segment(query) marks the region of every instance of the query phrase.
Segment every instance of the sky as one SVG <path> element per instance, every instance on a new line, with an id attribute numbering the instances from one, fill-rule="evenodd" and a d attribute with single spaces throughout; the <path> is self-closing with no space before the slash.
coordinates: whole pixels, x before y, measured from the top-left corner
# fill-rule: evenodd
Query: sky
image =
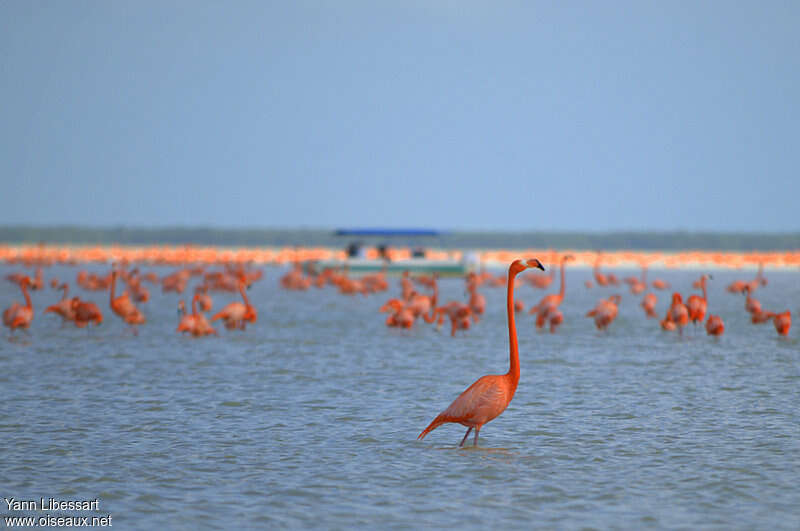
<path id="1" fill-rule="evenodd" d="M 455 230 L 546 230 L 569 231 L 664 230 L 785 232 L 800 230 L 800 1 L 473 2 L 468 0 L 386 1 L 90 1 L 0 0 L 0 225 L 170 226 L 310 228 L 365 227 L 424 227 Z"/>

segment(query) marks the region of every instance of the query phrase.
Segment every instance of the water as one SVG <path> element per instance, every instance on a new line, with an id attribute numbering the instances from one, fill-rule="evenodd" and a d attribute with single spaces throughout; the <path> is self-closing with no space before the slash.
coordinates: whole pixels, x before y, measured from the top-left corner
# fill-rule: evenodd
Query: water
<path id="1" fill-rule="evenodd" d="M 48 288 L 33 295 L 36 315 L 30 334 L 0 342 L 0 496 L 21 499 L 100 499 L 99 515 L 112 514 L 114 526 L 125 529 L 182 528 L 415 528 L 419 527 L 604 528 L 797 528 L 800 524 L 800 358 L 797 322 L 788 339 L 779 338 L 770 323 L 755 327 L 746 320 L 743 297 L 724 293 L 724 285 L 744 274 L 718 271 L 710 284 L 709 309 L 724 318 L 727 332 L 719 341 L 689 330 L 683 338 L 661 331 L 655 320 L 646 320 L 636 297 L 619 288 L 583 288 L 589 270 L 569 270 L 564 324 L 555 335 L 534 332 L 531 316 L 518 317 L 522 375 L 517 393 L 506 412 L 483 428 L 478 448 L 456 448 L 466 428 L 448 423 L 417 442 L 417 434 L 466 387 L 481 375 L 507 371 L 508 353 L 504 289 L 481 288 L 488 300 L 487 316 L 471 330 L 455 338 L 421 323 L 411 331 L 388 330 L 376 308 L 398 291 L 396 279 L 389 294 L 347 298 L 327 289 L 294 294 L 277 288 L 278 269 L 270 269 L 249 294 L 259 311 L 259 321 L 243 333 L 221 330 L 218 338 L 193 339 L 175 334 L 177 295 L 152 291 L 152 300 L 144 306 L 149 322 L 135 338 L 107 308 L 107 294 L 82 294 L 102 305 L 106 320 L 97 331 L 60 327 L 59 318 L 41 311 L 61 296 Z M 769 285 L 756 294 L 766 309 L 798 311 L 799 273 L 768 271 Z M 584 315 L 601 296 L 622 292 L 620 315 L 607 334 L 599 333 Z M 696 272 L 650 271 L 687 294 Z M 442 282 L 442 300 L 464 299 L 463 281 L 449 278 Z M 0 281 L 0 306 L 21 299 L 15 286 Z M 73 280 L 76 268 L 53 267 L 44 276 Z M 522 285 L 516 295 L 529 305 L 544 293 Z M 231 294 L 215 294 L 215 309 L 236 298 Z M 3 501 L 0 514 L 42 516 L 41 512 L 9 512 Z M 668 304 L 666 292 L 659 292 L 659 314 Z M 1 275 L 19 269 L 0 265 Z"/>

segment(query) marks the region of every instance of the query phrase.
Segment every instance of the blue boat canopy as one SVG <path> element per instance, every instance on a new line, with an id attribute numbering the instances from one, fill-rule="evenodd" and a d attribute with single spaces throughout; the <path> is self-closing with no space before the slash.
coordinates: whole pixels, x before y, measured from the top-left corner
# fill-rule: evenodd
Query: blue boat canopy
<path id="1" fill-rule="evenodd" d="M 374 228 L 358 228 L 354 229 L 339 229 L 335 231 L 335 235 L 340 236 L 378 236 L 382 237 L 399 236 L 439 236 L 443 233 L 435 230 L 425 229 L 396 229 Z"/>

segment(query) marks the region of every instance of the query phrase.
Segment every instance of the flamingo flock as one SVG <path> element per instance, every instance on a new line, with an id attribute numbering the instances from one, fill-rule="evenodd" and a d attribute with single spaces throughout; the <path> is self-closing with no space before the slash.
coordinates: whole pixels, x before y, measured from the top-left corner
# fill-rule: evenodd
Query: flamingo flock
<path id="1" fill-rule="evenodd" d="M 247 324 L 256 322 L 258 313 L 247 297 L 245 289 L 262 277 L 261 271 L 238 266 L 226 265 L 224 271 L 205 272 L 203 267 L 183 268 L 159 279 L 155 273 L 141 273 L 138 268 L 128 270 L 125 264 L 115 264 L 107 274 L 100 275 L 83 270 L 77 273 L 75 285 L 86 291 L 109 291 L 108 307 L 129 329 L 134 335 L 138 335 L 140 327 L 147 324 L 147 319 L 141 306 L 150 301 L 150 292 L 143 282 L 161 286 L 164 293 L 174 292 L 181 294 L 193 276 L 203 276 L 202 282 L 195 287 L 195 294 L 191 301 L 192 313 L 187 315 L 184 300 L 178 302 L 180 316 L 176 332 L 199 337 L 218 334 L 204 314 L 212 309 L 213 301 L 209 290 L 239 291 L 243 302 L 232 302 L 212 317 L 212 321 L 221 320 L 228 330 L 245 330 Z M 59 315 L 63 327 L 71 322 L 77 328 L 97 327 L 103 323 L 104 317 L 102 310 L 96 303 L 77 296 L 70 297 L 70 285 L 53 277 L 49 283 L 52 289 L 62 292 L 59 300 L 45 308 L 43 313 Z M 35 315 L 29 290 L 43 287 L 42 268 L 38 267 L 34 278 L 19 272 L 6 276 L 8 280 L 18 285 L 26 304 L 15 302 L 3 312 L 3 323 L 12 333 L 17 330 L 28 330 Z M 121 293 L 117 292 L 118 281 L 125 283 Z"/>
<path id="2" fill-rule="evenodd" d="M 257 323 L 258 312 L 246 294 L 251 284 L 263 278 L 261 271 L 228 264 L 222 271 L 206 271 L 204 267 L 183 267 L 162 278 L 114 263 L 107 275 L 94 275 L 80 270 L 75 285 L 87 291 L 109 291 L 108 307 L 135 335 L 148 321 L 142 308 L 152 299 L 143 281 L 162 288 L 162 292 L 182 294 L 194 276 L 202 279 L 194 288 L 190 314 L 183 298 L 177 302 L 179 316 L 176 332 L 197 338 L 219 335 L 212 323 L 221 321 L 227 330 L 245 331 L 247 325 Z M 467 429 L 458 446 L 463 446 L 474 429 L 473 445 L 477 446 L 481 429 L 504 412 L 513 398 L 520 382 L 520 360 L 516 316 L 524 307 L 521 300 L 514 300 L 519 274 L 528 269 L 546 270 L 538 258 L 511 261 L 503 284 L 506 288 L 506 314 L 509 339 L 509 367 L 506 373 L 481 376 L 430 422 L 416 438 L 423 439 L 432 431 L 445 424 L 460 424 Z M 482 286 L 498 286 L 497 276 L 484 272 L 465 275 L 464 299 L 440 302 L 439 278 L 436 274 L 412 276 L 406 271 L 400 279 L 398 297 L 390 298 L 378 310 L 387 314 L 385 325 L 409 330 L 421 321 L 440 329 L 449 318 L 451 336 L 467 331 L 480 322 L 488 309 L 487 299 L 480 290 Z M 278 282 L 287 291 L 306 291 L 331 286 L 344 296 L 366 296 L 390 290 L 385 267 L 376 273 L 351 278 L 347 268 L 314 271 L 297 262 Z M 683 294 L 675 290 L 660 326 L 663 330 L 683 332 L 691 323 L 694 330 L 704 326 L 707 335 L 718 337 L 725 333 L 725 324 L 720 316 L 709 311 L 708 282 L 713 281 L 713 275 L 703 273 L 691 286 L 700 293 Z M 51 289 L 62 292 L 60 298 L 43 311 L 59 315 L 63 327 L 71 322 L 78 328 L 98 327 L 104 322 L 103 312 L 96 303 L 70 295 L 70 284 L 51 279 Z M 777 333 L 786 338 L 791 328 L 791 311 L 767 311 L 753 295 L 768 282 L 760 268 L 754 280 L 729 285 L 726 291 L 744 297 L 743 307 L 754 325 L 772 322 Z M 11 274 L 6 279 L 18 285 L 25 303 L 13 302 L 3 313 L 3 323 L 12 332 L 29 329 L 35 313 L 29 290 L 44 289 L 44 281 L 39 267 L 33 278 L 22 273 Z M 527 313 L 536 317 L 532 324 L 538 330 L 548 327 L 552 335 L 565 320 L 560 308 L 566 295 L 566 265 L 575 257 L 567 253 L 558 259 L 560 284 L 558 292 L 545 294 Z M 599 300 L 584 316 L 592 319 L 598 331 L 606 333 L 617 317 L 623 296 L 615 293 Z M 214 307 L 210 291 L 237 292 L 241 299 L 229 303 L 208 319 L 205 314 Z M 641 276 L 624 278 L 632 295 L 638 296 L 647 290 L 647 264 L 642 263 Z M 601 259 L 599 254 L 592 273 L 598 287 L 619 286 L 619 282 L 613 274 L 599 271 Z M 648 318 L 657 318 L 657 295 L 648 291 L 639 303 Z M 523 282 L 536 289 L 546 289 L 553 283 L 554 273 L 539 276 L 544 282 L 527 278 Z M 124 284 L 121 293 L 117 292 L 117 282 Z M 669 283 L 662 282 L 663 289 L 669 289 Z M 659 290 L 655 280 L 651 285 Z"/>
<path id="3" fill-rule="evenodd" d="M 175 332 L 200 337 L 218 334 L 212 323 L 220 322 L 227 330 L 240 331 L 257 322 L 258 312 L 246 294 L 250 285 L 262 278 L 262 272 L 237 264 L 225 264 L 221 270 L 206 270 L 207 265 L 183 266 L 160 278 L 154 273 L 131 269 L 123 262 L 100 274 L 80 269 L 75 280 L 75 286 L 86 291 L 108 291 L 108 308 L 135 334 L 148 323 L 144 308 L 151 299 L 149 286 L 161 286 L 162 293 L 183 294 L 192 279 L 199 278 L 190 301 L 191 313 L 182 299 L 179 303 L 179 321 Z M 480 323 L 487 309 L 487 300 L 481 288 L 496 287 L 520 280 L 534 289 L 549 289 L 554 281 L 556 268 L 552 267 L 546 275 L 510 276 L 496 275 L 484 270 L 465 276 L 465 299 L 441 301 L 437 275 L 411 275 L 406 271 L 400 279 L 400 294 L 382 304 L 378 311 L 388 314 L 385 321 L 386 326 L 409 329 L 420 323 L 433 324 L 439 331 L 449 319 L 451 336 L 466 332 Z M 302 291 L 330 286 L 347 296 L 365 296 L 388 291 L 389 283 L 386 277 L 386 265 L 378 272 L 353 277 L 346 267 L 317 271 L 296 260 L 289 271 L 280 278 L 280 286 L 289 291 Z M 725 324 L 718 312 L 709 312 L 708 283 L 714 279 L 710 274 L 704 274 L 691 284 L 699 293 L 686 294 L 675 291 L 659 324 L 663 330 L 684 333 L 684 328 L 705 328 L 707 335 L 720 336 L 725 332 Z M 725 287 L 729 293 L 744 295 L 744 308 L 753 324 L 772 323 L 778 335 L 787 336 L 791 328 L 791 311 L 764 309 L 754 293 L 768 284 L 761 263 L 754 279 L 736 281 Z M 61 292 L 61 298 L 45 308 L 43 314 L 58 314 L 63 327 L 71 323 L 80 328 L 102 325 L 104 317 L 101 308 L 94 302 L 70 295 L 70 284 L 53 278 L 49 282 L 50 287 Z M 550 258 L 558 264 L 560 282 L 558 292 L 546 294 L 526 311 L 534 317 L 532 324 L 536 329 L 556 333 L 565 320 L 561 306 L 566 294 L 566 269 L 573 256 L 551 254 Z M 45 288 L 42 266 L 37 266 L 34 275 L 13 272 L 5 278 L 18 285 L 25 303 L 15 302 L 3 311 L 3 323 L 11 332 L 29 329 L 35 313 L 29 292 Z M 658 296 L 647 288 L 670 289 L 670 283 L 657 279 L 647 284 L 648 261 L 642 258 L 640 275 L 623 278 L 633 296 L 645 293 L 639 304 L 647 317 L 657 319 Z M 623 296 L 619 293 L 601 298 L 586 314 L 600 331 L 608 331 L 617 317 Z M 597 253 L 588 287 L 611 287 L 621 285 L 612 272 L 601 270 L 603 254 Z M 212 314 L 214 291 L 240 294 L 240 299 L 231 302 Z M 526 304 L 518 298 L 512 302 L 515 314 L 523 312 Z M 119 282 L 125 284 L 118 293 Z"/>

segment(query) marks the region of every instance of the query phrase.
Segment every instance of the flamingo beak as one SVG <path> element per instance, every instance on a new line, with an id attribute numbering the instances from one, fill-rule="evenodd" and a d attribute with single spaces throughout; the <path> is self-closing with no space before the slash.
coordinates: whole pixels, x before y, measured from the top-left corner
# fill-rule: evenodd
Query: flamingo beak
<path id="1" fill-rule="evenodd" d="M 537 268 L 543 271 L 545 271 L 544 267 L 538 259 L 529 259 L 526 264 L 528 267 L 533 268 Z"/>

